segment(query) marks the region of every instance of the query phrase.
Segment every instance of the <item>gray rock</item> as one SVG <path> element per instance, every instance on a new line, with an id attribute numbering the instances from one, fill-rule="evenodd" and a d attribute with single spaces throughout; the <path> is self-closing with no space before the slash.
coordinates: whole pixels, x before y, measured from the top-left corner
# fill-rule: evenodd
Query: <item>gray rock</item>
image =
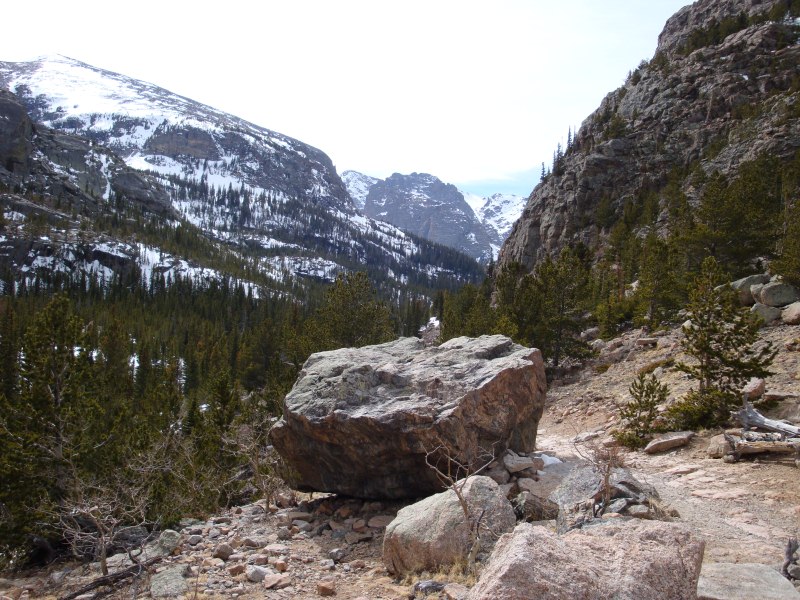
<path id="1" fill-rule="evenodd" d="M 188 586 L 183 576 L 184 566 L 174 566 L 166 569 L 151 576 L 150 581 L 150 590 L 151 596 L 155 598 L 174 597 L 181 596 L 188 592 Z"/>
<path id="2" fill-rule="evenodd" d="M 653 454 L 684 446 L 688 444 L 695 435 L 693 431 L 683 431 L 681 432 L 672 432 L 660 435 L 649 442 L 643 450 L 649 454 Z"/>
<path id="3" fill-rule="evenodd" d="M 469 528 L 462 508 L 454 491 L 448 490 L 401 509 L 386 529 L 383 545 L 383 562 L 391 574 L 400 575 L 449 566 L 456 562 L 465 560 L 470 546 Z M 473 518 L 477 518 L 482 514 L 481 524 L 480 547 L 483 552 L 490 550 L 496 539 L 497 534 L 512 530 L 516 522 L 512 505 L 499 489 L 497 483 L 485 476 L 473 476 L 463 483 L 459 482 Z"/>
<path id="4" fill-rule="evenodd" d="M 782 307 L 791 304 L 800 300 L 797 289 L 793 286 L 787 283 L 780 281 L 774 281 L 765 284 L 760 293 L 759 297 L 761 303 L 771 307 Z"/>
<path id="5" fill-rule="evenodd" d="M 606 521 L 590 528 L 557 535 L 543 527 L 524 523 L 517 526 L 513 532 L 501 536 L 478 581 L 467 597 L 472 600 L 546 598 L 550 600 L 605 600 L 611 598 L 635 600 L 694 599 L 705 545 L 687 530 L 673 524 L 632 519 L 624 522 Z"/>
<path id="6" fill-rule="evenodd" d="M 503 457 L 503 464 L 509 473 L 513 474 L 530 469 L 536 471 L 543 468 L 544 464 L 542 460 L 538 458 L 534 458 L 526 456 L 520 456 L 512 450 L 508 450 Z"/>
<path id="7" fill-rule="evenodd" d="M 288 480 L 296 489 L 334 492 L 362 498 L 418 498 L 441 489 L 441 483 L 426 463 L 426 453 L 441 449 L 436 461 L 449 451 L 459 462 L 477 464 L 486 450 L 502 453 L 507 447 L 522 453 L 535 450 L 536 429 L 543 410 L 546 384 L 541 352 L 521 347 L 505 337 L 496 335 L 477 338 L 454 338 L 437 347 L 427 347 L 415 337 L 375 346 L 318 353 L 309 357 L 292 391 L 286 396 L 284 416 L 270 431 L 270 439 L 289 467 Z"/>
<path id="8" fill-rule="evenodd" d="M 494 461 L 482 474 L 492 479 L 500 485 L 504 485 L 510 480 L 511 476 L 505 466 L 500 462 Z"/>
<path id="9" fill-rule="evenodd" d="M 601 474 L 589 463 L 579 463 L 563 480 L 549 497 L 559 505 L 559 512 L 557 520 L 558 532 L 563 533 L 575 528 L 579 528 L 591 523 L 596 519 L 595 514 L 603 496 Z M 655 488 L 636 479 L 628 469 L 619 468 L 613 470 L 610 480 L 611 491 L 610 499 L 627 498 L 630 504 L 650 504 L 651 500 L 658 500 L 658 495 Z"/>
<path id="10" fill-rule="evenodd" d="M 339 562 L 345 558 L 348 554 L 348 550 L 344 548 L 335 548 L 328 553 L 329 558 L 335 562 Z"/>
<path id="11" fill-rule="evenodd" d="M 697 588 L 697 594 L 698 600 L 750 600 L 754 599 L 763 600 L 800 600 L 800 595 L 791 583 L 775 570 L 767 565 L 748 563 L 708 563 L 703 566 Z"/>
<path id="12" fill-rule="evenodd" d="M 192 535 L 191 534 L 187 540 L 187 543 L 192 546 L 195 546 L 202 542 L 203 538 L 202 535 L 196 534 Z"/>
<path id="13" fill-rule="evenodd" d="M 781 319 L 784 324 L 791 325 L 796 325 L 800 324 L 800 302 L 795 302 L 790 304 L 784 308 L 781 313 Z"/>
<path id="14" fill-rule="evenodd" d="M 233 548 L 227 543 L 222 543 L 217 546 L 213 552 L 212 557 L 221 559 L 227 561 L 234 552 Z"/>
<path id="15" fill-rule="evenodd" d="M 781 309 L 759 303 L 756 303 L 751 307 L 750 312 L 761 319 L 763 325 L 768 325 L 781 317 Z"/>
<path id="16" fill-rule="evenodd" d="M 182 537 L 181 534 L 176 531 L 168 529 L 163 531 L 159 537 L 157 544 L 158 553 L 159 552 L 164 555 L 169 555 L 180 545 Z"/>
<path id="17" fill-rule="evenodd" d="M 742 306 L 747 306 L 752 305 L 755 301 L 751 288 L 756 285 L 762 285 L 768 283 L 770 279 L 770 276 L 766 274 L 757 274 L 755 275 L 751 275 L 735 281 L 729 284 L 739 295 L 739 300 Z"/>
<path id="18" fill-rule="evenodd" d="M 248 581 L 255 582 L 262 582 L 267 575 L 274 574 L 271 570 L 262 566 L 257 565 L 249 564 L 246 568 L 245 574 Z"/>
<path id="19" fill-rule="evenodd" d="M 747 395 L 748 399 L 754 399 L 762 397 L 766 391 L 766 381 L 762 378 L 751 378 L 748 382 L 742 389 L 742 393 Z"/>
<path id="20" fill-rule="evenodd" d="M 724 435 L 720 434 L 715 436 L 714 436 L 709 440 L 707 448 L 707 453 L 710 458 L 722 458 L 732 450 L 731 444 L 725 439 Z"/>

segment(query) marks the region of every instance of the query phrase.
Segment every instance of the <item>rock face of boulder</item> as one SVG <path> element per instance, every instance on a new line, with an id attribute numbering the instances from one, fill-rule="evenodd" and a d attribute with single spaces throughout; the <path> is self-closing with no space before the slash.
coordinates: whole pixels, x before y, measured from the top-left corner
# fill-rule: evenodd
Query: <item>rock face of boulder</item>
<path id="1" fill-rule="evenodd" d="M 698 583 L 698 600 L 744 600 L 757 597 L 761 600 L 797 600 L 800 596 L 790 581 L 786 579 L 768 565 L 747 563 L 711 563 L 704 566 Z"/>
<path id="2" fill-rule="evenodd" d="M 687 530 L 668 523 L 632 520 L 619 523 L 604 522 L 593 527 L 559 536 L 540 526 L 523 523 L 500 538 L 479 580 L 468 596 L 468 600 L 547 598 L 551 600 L 604 600 L 611 598 L 634 600 L 660 600 L 667 597 L 677 600 L 695 599 L 705 543 L 696 539 Z"/>
<path id="3" fill-rule="evenodd" d="M 399 576 L 424 570 L 435 570 L 465 560 L 470 549 L 469 527 L 456 493 L 452 490 L 448 490 L 401 509 L 386 530 L 383 545 L 383 561 L 389 572 Z M 512 531 L 516 522 L 513 508 L 495 481 L 485 476 L 473 476 L 463 484 L 462 493 L 475 519 L 483 513 L 480 541 L 480 551 L 490 551 L 498 534 Z"/>
<path id="4" fill-rule="evenodd" d="M 271 442 L 287 464 L 289 483 L 299 490 L 334 492 L 362 498 L 415 498 L 441 491 L 443 487 L 426 463 L 426 454 L 443 448 L 460 463 L 472 463 L 488 450 L 498 457 L 506 448 L 525 453 L 534 450 L 537 428 L 545 400 L 546 380 L 540 351 L 519 346 L 504 336 L 483 336 L 477 339 L 455 338 L 437 347 L 424 347 L 423 342 L 413 337 L 375 346 L 318 353 L 309 357 L 292 391 L 286 397 L 283 417 L 270 432 Z"/>

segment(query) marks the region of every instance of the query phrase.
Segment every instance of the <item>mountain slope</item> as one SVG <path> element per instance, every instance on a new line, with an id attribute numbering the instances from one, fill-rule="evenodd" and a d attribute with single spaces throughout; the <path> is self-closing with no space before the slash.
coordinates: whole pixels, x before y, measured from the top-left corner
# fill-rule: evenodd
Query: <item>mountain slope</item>
<path id="1" fill-rule="evenodd" d="M 34 125 L 28 137 L 37 138 L 39 130 L 81 137 L 90 148 L 105 148 L 128 167 L 129 176 L 143 177 L 175 223 L 185 221 L 202 230 L 209 238 L 230 245 L 258 262 L 260 268 L 288 284 L 310 277 L 330 280 L 341 270 L 367 268 L 373 280 L 397 288 L 409 285 L 430 289 L 449 286 L 479 277 L 479 267 L 456 253 L 415 238 L 386 224 L 376 222 L 359 214 L 327 155 L 311 146 L 148 84 L 63 57 L 50 57 L 27 63 L 0 63 L 0 87 L 9 88 L 24 105 Z M 128 195 L 126 191 L 91 189 L 89 195 L 111 202 Z M 79 174 L 74 185 L 86 187 Z M 76 173 L 82 159 L 72 160 Z"/>
<path id="2" fill-rule="evenodd" d="M 526 199 L 508 194 L 496 194 L 485 198 L 459 190 L 451 184 L 446 184 L 432 175 L 415 173 L 408 175 L 395 174 L 383 181 L 354 171 L 345 171 L 342 177 L 355 204 L 371 217 L 385 221 L 433 241 L 458 249 L 482 261 L 495 258 L 503 241 L 521 212 Z"/>
<path id="3" fill-rule="evenodd" d="M 604 247 L 612 226 L 628 212 L 641 211 L 648 196 L 656 199 L 657 227 L 665 227 L 669 197 L 676 189 L 687 197 L 690 205 L 696 204 L 704 189 L 703 179 L 716 171 L 728 177 L 736 174 L 740 165 L 765 154 L 783 161 L 793 156 L 800 145 L 800 56 L 797 15 L 788 12 L 788 3 L 778 0 L 734 2 L 729 0 L 701 0 L 671 16 L 662 32 L 655 55 L 632 72 L 623 86 L 606 96 L 597 110 L 584 121 L 565 155 L 558 157 L 551 173 L 533 191 L 521 217 L 500 252 L 499 265 L 519 262 L 530 270 L 539 261 L 563 247 L 580 242 L 590 247 Z"/>

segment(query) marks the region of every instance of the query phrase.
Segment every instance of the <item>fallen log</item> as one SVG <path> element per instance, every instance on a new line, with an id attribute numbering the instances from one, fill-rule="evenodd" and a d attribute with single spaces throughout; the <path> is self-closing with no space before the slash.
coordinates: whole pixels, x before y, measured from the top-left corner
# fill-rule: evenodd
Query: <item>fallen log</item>
<path id="1" fill-rule="evenodd" d="M 74 592 L 60 598 L 59 600 L 72 600 L 91 591 L 100 587 L 109 586 L 114 587 L 126 579 L 138 576 L 145 572 L 152 566 L 162 560 L 164 556 L 157 556 L 140 563 L 137 563 L 123 570 L 104 576 L 98 578 Z M 95 596 L 108 595 L 101 592 Z"/>
<path id="2" fill-rule="evenodd" d="M 741 455 L 748 455 L 765 453 L 796 454 L 800 455 L 800 439 L 795 440 L 781 441 L 756 441 L 752 442 L 744 440 L 735 443 L 735 452 Z"/>
<path id="3" fill-rule="evenodd" d="M 757 428 L 780 433 L 788 437 L 800 437 L 800 427 L 795 426 L 779 421 L 765 417 L 755 409 L 749 401 L 745 398 L 742 408 L 737 412 L 736 416 L 745 430 L 753 428 Z"/>

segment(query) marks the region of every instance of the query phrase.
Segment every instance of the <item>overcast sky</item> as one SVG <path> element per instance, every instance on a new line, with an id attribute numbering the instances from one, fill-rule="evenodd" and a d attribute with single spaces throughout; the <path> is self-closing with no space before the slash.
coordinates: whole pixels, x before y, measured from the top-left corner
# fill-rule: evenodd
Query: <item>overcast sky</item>
<path id="1" fill-rule="evenodd" d="M 549 165 L 557 143 L 565 143 L 568 127 L 577 127 L 643 58 L 651 58 L 665 20 L 690 0 L 476 0 L 280 0 L 219 0 L 212 3 L 176 0 L 126 2 L 77 0 L 29 1 L 4 5 L 0 61 L 28 60 L 44 54 L 60 54 L 149 82 L 314 145 L 330 155 L 339 172 L 351 168 L 380 178 L 395 173 L 428 172 L 477 194 L 505 191 L 527 195 L 538 181 L 542 161 Z"/>

